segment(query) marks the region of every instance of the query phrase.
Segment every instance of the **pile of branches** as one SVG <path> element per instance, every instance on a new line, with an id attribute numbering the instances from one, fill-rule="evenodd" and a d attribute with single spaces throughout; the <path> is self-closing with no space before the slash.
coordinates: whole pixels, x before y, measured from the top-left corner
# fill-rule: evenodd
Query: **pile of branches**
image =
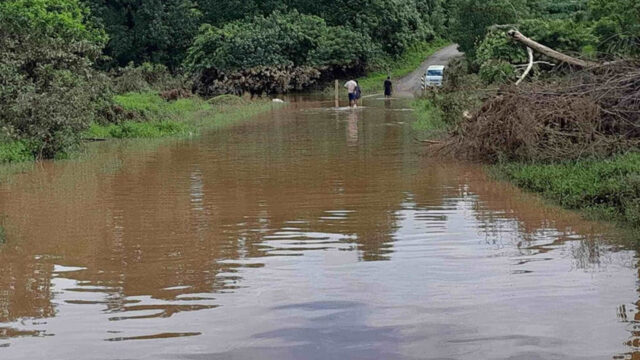
<path id="1" fill-rule="evenodd" d="M 589 156 L 604 156 L 621 152 L 640 145 L 640 62 L 617 62 L 610 64 L 593 67 L 576 72 L 559 81 L 504 87 L 494 98 L 487 100 L 475 114 L 462 122 L 441 147 L 441 151 L 469 159 L 493 162 L 503 160 L 534 161 L 550 161 L 572 159 Z"/>
<path id="2" fill-rule="evenodd" d="M 220 71 L 214 68 L 206 70 L 197 75 L 194 84 L 193 92 L 206 97 L 210 97 L 225 94 L 229 94 L 241 96 L 246 93 L 256 96 L 285 93 L 292 90 L 300 90 L 313 84 L 321 77 L 321 71 L 313 67 L 301 66 L 302 67 L 286 66 L 260 66 L 249 69 L 239 70 L 231 72 Z"/>

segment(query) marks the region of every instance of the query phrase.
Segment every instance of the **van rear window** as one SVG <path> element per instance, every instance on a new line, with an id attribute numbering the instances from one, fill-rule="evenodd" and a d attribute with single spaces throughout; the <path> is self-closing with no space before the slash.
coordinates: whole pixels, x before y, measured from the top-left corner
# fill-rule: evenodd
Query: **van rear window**
<path id="1" fill-rule="evenodd" d="M 427 76 L 442 76 L 443 72 L 440 70 L 428 70 L 427 72 Z"/>

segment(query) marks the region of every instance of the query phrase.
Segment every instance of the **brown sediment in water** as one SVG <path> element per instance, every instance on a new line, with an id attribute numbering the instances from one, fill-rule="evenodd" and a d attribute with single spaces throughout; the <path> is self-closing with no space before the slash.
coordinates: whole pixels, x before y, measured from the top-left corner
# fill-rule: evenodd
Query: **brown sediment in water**
<path id="1" fill-rule="evenodd" d="M 197 356 L 287 358 L 331 357 L 339 353 L 345 358 L 415 358 L 429 349 L 434 356 L 464 358 L 500 358 L 531 353 L 575 359 L 590 354 L 613 356 L 634 351 L 623 343 L 634 336 L 614 313 L 624 303 L 624 315 L 635 310 L 636 290 L 635 252 L 620 241 L 618 231 L 549 205 L 506 184 L 493 181 L 476 165 L 437 162 L 422 157 L 410 131 L 411 112 L 393 111 L 403 103 L 384 104 L 373 99 L 360 110 L 335 110 L 322 101 L 302 101 L 239 126 L 212 132 L 194 140 L 182 140 L 146 147 L 100 144 L 88 161 L 46 162 L 0 186 L 0 213 L 8 215 L 9 242 L 0 248 L 0 322 L 25 331 L 47 331 L 52 337 L 27 340 L 8 335 L 9 347 L 0 349 L 1 358 L 20 359 L 35 355 L 27 348 L 34 345 L 54 357 L 74 359 L 72 349 L 100 349 L 95 358 L 164 354 L 170 358 Z M 585 332 L 591 325 L 599 331 Z"/>

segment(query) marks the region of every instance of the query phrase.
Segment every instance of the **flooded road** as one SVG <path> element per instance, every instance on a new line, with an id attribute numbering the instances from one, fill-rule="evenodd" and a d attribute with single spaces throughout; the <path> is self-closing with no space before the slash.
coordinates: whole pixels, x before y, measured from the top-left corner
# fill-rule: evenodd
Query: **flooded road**
<path id="1" fill-rule="evenodd" d="M 506 184 L 491 181 L 478 166 L 438 162 L 423 156 L 410 127 L 413 115 L 405 101 L 367 99 L 362 110 L 330 110 L 331 102 L 302 101 L 234 127 L 215 131 L 196 139 L 147 144 L 141 142 L 97 145 L 84 160 L 43 164 L 0 185 L 0 210 L 8 233 L 6 244 L 0 244 L 0 359 L 570 359 L 637 359 L 640 347 L 638 255 L 616 230 L 548 205 Z"/>

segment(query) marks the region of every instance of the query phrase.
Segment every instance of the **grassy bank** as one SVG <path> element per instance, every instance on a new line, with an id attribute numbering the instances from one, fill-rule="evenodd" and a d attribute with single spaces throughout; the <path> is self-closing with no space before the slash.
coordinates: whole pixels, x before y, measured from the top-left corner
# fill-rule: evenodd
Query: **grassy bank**
<path id="1" fill-rule="evenodd" d="M 413 101 L 410 105 L 415 109 L 416 121 L 412 124 L 412 128 L 418 133 L 418 138 L 425 139 L 437 138 L 447 133 L 449 127 L 444 118 L 444 112 L 429 99 L 424 98 L 420 98 Z"/>
<path id="2" fill-rule="evenodd" d="M 623 222 L 635 227 L 640 227 L 640 153 L 634 152 L 603 160 L 585 160 L 575 161 L 558 164 L 522 164 L 514 163 L 492 166 L 495 176 L 505 179 L 526 190 L 539 193 L 543 196 L 567 208 L 585 211 L 591 217 L 609 220 L 615 220 Z"/>
<path id="3" fill-rule="evenodd" d="M 117 124 L 100 125 L 94 123 L 83 135 L 88 138 L 157 138 L 171 136 L 194 135 L 203 129 L 227 125 L 272 109 L 276 105 L 267 100 L 255 101 L 248 101 L 232 96 L 223 96 L 206 101 L 198 97 L 194 97 L 168 102 L 161 98 L 157 92 L 133 92 L 115 97 L 115 102 L 128 114 L 135 116 L 136 120 L 130 120 Z"/>

